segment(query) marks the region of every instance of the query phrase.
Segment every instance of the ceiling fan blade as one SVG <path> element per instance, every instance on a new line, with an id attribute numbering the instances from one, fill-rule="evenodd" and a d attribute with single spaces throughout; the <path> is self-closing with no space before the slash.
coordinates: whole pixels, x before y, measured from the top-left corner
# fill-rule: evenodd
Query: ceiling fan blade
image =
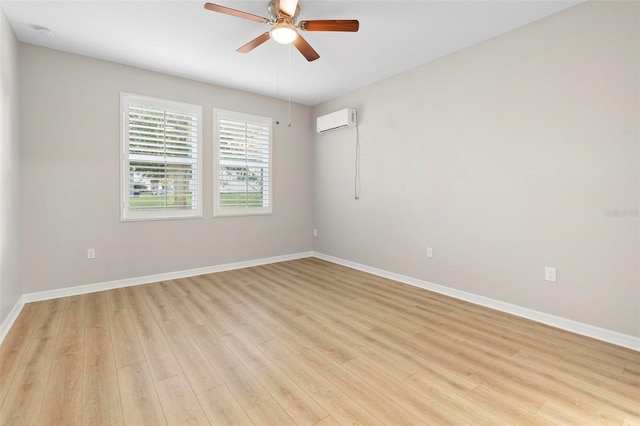
<path id="1" fill-rule="evenodd" d="M 294 17 L 296 13 L 296 9 L 298 5 L 298 0 L 280 0 L 279 3 L 279 10 L 284 13 L 291 17 Z"/>
<path id="2" fill-rule="evenodd" d="M 238 49 L 237 48 L 237 52 L 243 53 L 247 53 L 251 51 L 268 40 L 270 39 L 270 37 L 269 32 L 265 32 L 265 33 L 257 37 Z"/>
<path id="3" fill-rule="evenodd" d="M 293 42 L 293 44 L 296 48 L 309 62 L 313 61 L 319 58 L 320 56 L 302 36 L 298 34 L 298 36 Z"/>
<path id="4" fill-rule="evenodd" d="M 307 31 L 328 31 L 351 32 L 357 32 L 359 28 L 359 20 L 308 20 L 306 21 L 301 21 L 298 25 L 300 29 Z"/>
<path id="5" fill-rule="evenodd" d="M 262 17 L 245 12 L 223 6 L 211 3 L 205 3 L 205 9 L 225 14 L 254 21 L 261 23 L 267 23 L 270 21 L 266 18 Z"/>

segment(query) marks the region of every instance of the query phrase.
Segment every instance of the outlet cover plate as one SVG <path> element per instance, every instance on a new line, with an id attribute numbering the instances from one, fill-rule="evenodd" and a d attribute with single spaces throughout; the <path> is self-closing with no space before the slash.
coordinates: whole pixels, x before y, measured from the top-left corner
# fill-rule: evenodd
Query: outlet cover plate
<path id="1" fill-rule="evenodd" d="M 557 281 L 556 272 L 556 268 L 554 267 L 545 267 L 545 279 L 546 281 L 555 282 Z"/>

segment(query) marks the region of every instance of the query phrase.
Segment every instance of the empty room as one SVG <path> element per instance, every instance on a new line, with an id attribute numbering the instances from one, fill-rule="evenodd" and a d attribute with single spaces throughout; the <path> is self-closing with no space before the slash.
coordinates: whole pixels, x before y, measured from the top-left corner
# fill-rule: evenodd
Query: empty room
<path id="1" fill-rule="evenodd" d="M 371 1 L 366 0 L 58 1 L 3 0 L 0 4 L 0 175 L 0 425 L 447 425 L 640 425 L 640 2 L 635 0 L 455 0 Z"/>

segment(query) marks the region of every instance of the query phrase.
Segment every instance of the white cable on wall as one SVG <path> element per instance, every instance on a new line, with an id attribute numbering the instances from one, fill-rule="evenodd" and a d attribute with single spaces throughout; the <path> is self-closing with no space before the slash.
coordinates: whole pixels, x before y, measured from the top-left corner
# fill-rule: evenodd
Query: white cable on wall
<path id="1" fill-rule="evenodd" d="M 355 169 L 354 190 L 354 199 L 359 201 L 360 197 L 360 149 L 359 130 L 357 126 L 355 127 L 356 135 L 356 139 L 355 162 Z"/>

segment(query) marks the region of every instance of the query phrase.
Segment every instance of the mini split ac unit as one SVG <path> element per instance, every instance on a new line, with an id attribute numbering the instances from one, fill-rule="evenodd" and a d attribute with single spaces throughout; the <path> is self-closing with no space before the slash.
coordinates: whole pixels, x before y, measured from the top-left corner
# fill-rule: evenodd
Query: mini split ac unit
<path id="1" fill-rule="evenodd" d="M 354 127 L 357 125 L 356 118 L 356 110 L 354 109 L 345 108 L 345 109 L 340 110 L 317 118 L 317 129 L 318 133 L 323 134 L 332 131 L 341 129 Z"/>

